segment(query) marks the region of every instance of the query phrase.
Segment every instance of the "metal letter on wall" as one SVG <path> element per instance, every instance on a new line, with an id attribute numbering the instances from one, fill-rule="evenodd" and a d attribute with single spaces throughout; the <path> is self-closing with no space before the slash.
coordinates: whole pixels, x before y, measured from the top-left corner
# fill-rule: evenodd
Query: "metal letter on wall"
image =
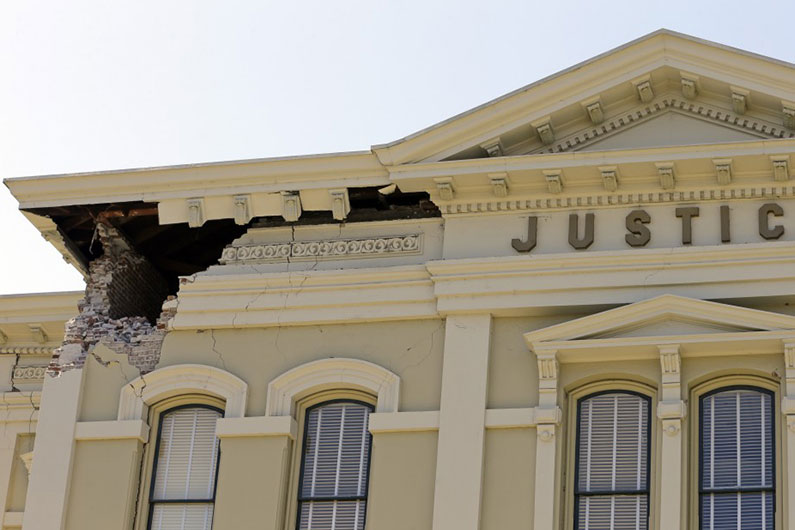
<path id="1" fill-rule="evenodd" d="M 528 217 L 528 232 L 527 239 L 523 241 L 517 238 L 512 239 L 511 244 L 514 249 L 519 252 L 529 252 L 537 245 L 537 217 Z"/>
<path id="2" fill-rule="evenodd" d="M 730 228 L 730 209 L 728 205 L 720 205 L 720 217 L 721 239 L 722 243 L 727 243 L 731 241 Z"/>
<path id="3" fill-rule="evenodd" d="M 682 244 L 692 244 L 692 218 L 699 216 L 699 207 L 680 207 L 675 210 L 676 217 L 682 218 Z"/>
<path id="4" fill-rule="evenodd" d="M 649 214 L 644 210 L 634 210 L 627 215 L 625 223 L 627 229 L 629 233 L 625 235 L 625 240 L 630 246 L 637 247 L 644 246 L 650 242 L 650 229 L 644 225 L 651 221 Z"/>
<path id="5" fill-rule="evenodd" d="M 761 206 L 758 213 L 759 233 L 762 237 L 768 240 L 780 238 L 784 232 L 784 225 L 777 225 L 772 228 L 769 225 L 769 215 L 771 214 L 777 217 L 783 216 L 783 209 L 777 203 L 768 203 Z"/>
<path id="6" fill-rule="evenodd" d="M 577 250 L 587 249 L 594 241 L 594 229 L 595 217 L 593 213 L 587 213 L 585 219 L 585 233 L 583 238 L 579 238 L 578 230 L 579 220 L 578 214 L 569 214 L 569 225 L 568 240 L 570 245 Z"/>

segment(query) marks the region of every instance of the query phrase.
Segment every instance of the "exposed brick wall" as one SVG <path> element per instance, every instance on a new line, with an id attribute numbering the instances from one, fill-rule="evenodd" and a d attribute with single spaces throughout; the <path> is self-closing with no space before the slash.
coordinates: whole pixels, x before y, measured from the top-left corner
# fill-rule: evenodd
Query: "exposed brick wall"
<path id="1" fill-rule="evenodd" d="M 168 297 L 166 282 L 148 261 L 135 251 L 115 228 L 99 223 L 97 227 L 97 236 L 104 253 L 89 264 L 89 275 L 85 295 L 78 304 L 79 315 L 67 322 L 63 344 L 55 353 L 47 371 L 53 375 L 72 368 L 82 368 L 87 357 L 98 343 L 104 344 L 117 353 L 127 355 L 129 362 L 143 374 L 152 371 L 158 363 L 168 321 L 173 317 L 175 311 L 172 307 L 163 308 L 163 301 L 171 301 L 174 297 Z"/>

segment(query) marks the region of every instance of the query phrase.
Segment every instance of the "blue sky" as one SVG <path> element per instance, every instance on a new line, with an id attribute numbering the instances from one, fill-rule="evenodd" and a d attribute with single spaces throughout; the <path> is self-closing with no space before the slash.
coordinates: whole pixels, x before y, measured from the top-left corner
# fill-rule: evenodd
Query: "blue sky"
<path id="1" fill-rule="evenodd" d="M 334 2 L 214 0 L 59 1 L 3 0 L 0 11 L 0 178 L 18 176 L 365 149 L 374 144 L 392 141 L 659 28 L 664 27 L 795 63 L 790 21 L 795 17 L 795 2 L 692 1 L 688 2 L 500 1 L 342 1 Z M 0 191 L 0 294 L 81 289 L 82 280 L 21 216 L 4 186 Z"/>

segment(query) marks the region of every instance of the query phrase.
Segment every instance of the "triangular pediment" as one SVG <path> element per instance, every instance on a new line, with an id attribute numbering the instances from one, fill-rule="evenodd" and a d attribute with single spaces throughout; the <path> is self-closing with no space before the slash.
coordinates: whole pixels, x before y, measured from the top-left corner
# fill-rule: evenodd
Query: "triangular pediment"
<path id="1" fill-rule="evenodd" d="M 720 121 L 700 118 L 673 111 L 667 111 L 637 124 L 616 129 L 616 133 L 606 135 L 582 146 L 573 146 L 571 151 L 593 151 L 689 145 L 710 144 L 756 140 L 770 137 L 762 133 L 736 126 L 732 126 Z"/>
<path id="2" fill-rule="evenodd" d="M 795 317 L 781 314 L 673 295 L 665 295 L 609 310 L 525 334 L 526 341 L 534 348 L 542 347 L 546 343 L 585 341 L 600 339 L 709 335 L 752 332 L 785 331 L 795 330 Z"/>
<path id="3" fill-rule="evenodd" d="M 372 147 L 383 164 L 391 165 L 576 151 L 606 151 L 700 144 L 714 144 L 795 137 L 795 118 L 788 117 L 795 108 L 795 66 L 790 64 L 666 30 L 660 30 L 410 136 L 392 143 Z"/>

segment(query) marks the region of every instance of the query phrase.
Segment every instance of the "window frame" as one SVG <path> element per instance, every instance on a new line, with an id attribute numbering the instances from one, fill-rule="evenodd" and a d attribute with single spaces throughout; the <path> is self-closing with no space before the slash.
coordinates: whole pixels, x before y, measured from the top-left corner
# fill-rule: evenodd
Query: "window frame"
<path id="1" fill-rule="evenodd" d="M 306 423 L 309 410 L 319 405 L 337 401 L 359 402 L 372 407 L 372 413 L 377 412 L 378 396 L 366 391 L 354 388 L 325 388 L 301 397 L 295 401 L 294 415 L 298 427 L 298 431 L 293 446 L 290 468 L 290 478 L 287 490 L 286 508 L 286 515 L 283 528 L 287 530 L 297 530 L 300 524 L 299 511 L 300 507 L 299 496 L 302 479 L 303 459 L 303 452 L 306 442 Z M 370 461 L 368 466 L 367 487 L 367 497 L 369 500 L 370 474 L 372 467 L 373 454 L 372 452 L 373 436 L 370 435 Z"/>
<path id="2" fill-rule="evenodd" d="M 659 389 L 657 384 L 651 381 L 609 374 L 600 379 L 592 379 L 569 386 L 565 389 L 565 400 L 564 409 L 567 415 L 564 423 L 565 429 L 560 438 L 565 441 L 565 469 L 562 482 L 565 519 L 560 528 L 567 530 L 575 530 L 575 495 L 578 458 L 577 452 L 578 444 L 578 407 L 581 400 L 603 393 L 616 393 L 620 392 L 634 394 L 647 398 L 649 407 L 649 456 L 647 464 L 649 499 L 648 513 L 649 529 L 656 528 L 658 521 L 659 470 L 660 460 L 658 456 L 661 430 L 655 413 L 659 400 Z"/>
<path id="3" fill-rule="evenodd" d="M 769 416 L 770 425 L 773 430 L 773 438 L 772 442 L 773 452 L 773 485 L 769 488 L 753 488 L 749 490 L 745 490 L 741 487 L 733 489 L 725 489 L 718 492 L 728 494 L 762 492 L 768 492 L 773 494 L 773 523 L 775 529 L 778 513 L 778 471 L 777 467 L 778 457 L 777 443 L 778 433 L 776 426 L 776 395 L 774 391 L 768 388 L 749 384 L 730 384 L 713 388 L 698 395 L 696 406 L 698 410 L 698 436 L 697 449 L 699 457 L 697 468 L 696 506 L 699 530 L 704 530 L 705 524 L 701 508 L 702 495 L 707 495 L 717 491 L 704 491 L 702 486 L 704 474 L 705 462 L 700 458 L 704 445 L 703 403 L 707 397 L 721 393 L 742 390 L 752 391 L 768 395 L 771 399 Z"/>
<path id="4" fill-rule="evenodd" d="M 214 409 L 220 412 L 223 419 L 226 404 L 222 399 L 205 394 L 191 393 L 169 397 L 149 406 L 148 417 L 148 422 L 151 427 L 148 440 L 144 447 L 136 498 L 138 499 L 133 527 L 137 530 L 151 530 L 151 514 L 153 509 L 151 501 L 156 473 L 154 467 L 158 456 L 160 435 L 162 428 L 162 419 L 165 414 L 176 409 L 197 407 Z M 213 492 L 213 505 L 217 497 L 217 486 L 221 457 L 221 449 L 219 444 L 216 466 L 216 474 Z"/>
<path id="5" fill-rule="evenodd" d="M 651 475 L 652 445 L 652 399 L 649 395 L 633 390 L 617 388 L 615 389 L 606 389 L 583 395 L 576 399 L 576 414 L 575 419 L 576 425 L 574 443 L 574 470 L 572 494 L 574 498 L 573 505 L 573 528 L 578 528 L 579 516 L 579 502 L 581 497 L 600 496 L 645 495 L 647 500 L 647 530 L 651 528 L 651 507 L 652 499 L 651 495 L 652 485 Z M 582 405 L 585 400 L 608 394 L 625 394 L 639 397 L 644 401 L 647 408 L 647 425 L 646 429 L 647 441 L 646 488 L 642 491 L 628 491 L 620 490 L 591 493 L 583 493 L 578 491 L 578 483 L 580 467 L 580 453 L 579 449 L 581 430 L 581 419 Z"/>
<path id="6" fill-rule="evenodd" d="M 300 530 L 301 514 L 302 503 L 309 502 L 355 501 L 365 501 L 365 516 L 363 522 L 366 525 L 367 510 L 367 505 L 369 497 L 370 472 L 372 457 L 372 434 L 368 433 L 368 456 L 366 466 L 364 492 L 364 496 L 342 496 L 332 497 L 302 498 L 301 494 L 303 487 L 305 464 L 305 454 L 308 444 L 308 429 L 309 415 L 313 410 L 337 403 L 350 403 L 364 406 L 370 410 L 370 414 L 375 413 L 375 406 L 368 402 L 355 399 L 338 398 L 316 403 L 306 408 L 303 420 L 304 426 L 302 436 L 300 451 L 300 466 L 299 470 L 296 503 L 296 522 L 295 526 L 296 530 Z"/>
<path id="7" fill-rule="evenodd" d="M 774 435 L 774 482 L 775 486 L 774 517 L 774 529 L 783 528 L 783 495 L 782 472 L 779 471 L 778 466 L 786 463 L 785 456 L 782 451 L 782 437 L 786 429 L 785 418 L 781 415 L 780 404 L 781 389 L 780 382 L 772 379 L 768 376 L 749 370 L 743 373 L 718 376 L 692 385 L 689 394 L 689 414 L 691 419 L 687 422 L 689 432 L 696 430 L 699 434 L 689 436 L 689 517 L 690 528 L 701 529 L 700 494 L 701 465 L 701 397 L 713 391 L 746 386 L 758 390 L 766 390 L 772 394 Z"/>
<path id="8" fill-rule="evenodd" d="M 214 519 L 217 487 L 221 455 L 221 450 L 220 443 L 217 444 L 217 449 L 215 457 L 215 473 L 211 499 L 159 500 L 153 499 L 157 474 L 157 468 L 159 461 L 159 452 L 162 440 L 162 436 L 163 420 L 167 415 L 179 410 L 200 408 L 214 411 L 219 413 L 222 419 L 225 411 L 219 407 L 207 404 L 197 404 L 187 403 L 185 404 L 177 405 L 161 411 L 158 417 L 158 425 L 155 445 L 153 451 L 153 458 L 147 504 L 148 502 L 147 530 L 151 530 L 154 510 L 157 504 L 208 504 L 213 506 L 213 517 Z"/>

